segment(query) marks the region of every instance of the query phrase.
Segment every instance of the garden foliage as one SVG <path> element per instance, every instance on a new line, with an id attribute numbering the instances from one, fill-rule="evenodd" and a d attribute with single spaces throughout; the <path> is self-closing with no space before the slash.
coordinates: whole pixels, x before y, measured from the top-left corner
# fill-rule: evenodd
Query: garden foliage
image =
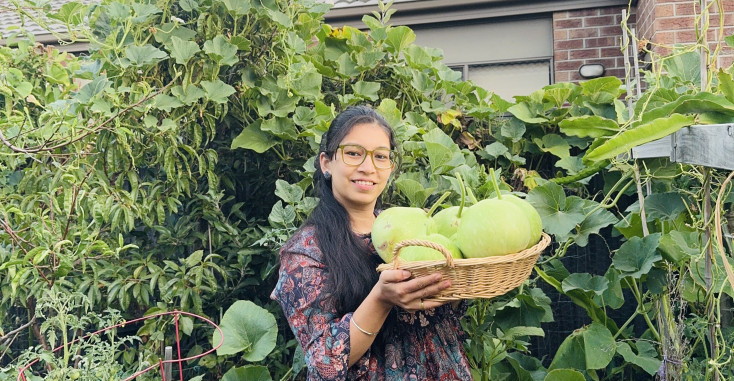
<path id="1" fill-rule="evenodd" d="M 369 103 L 395 128 L 401 147 L 401 164 L 384 197 L 383 204 L 426 207 L 445 191 L 454 191 L 444 206 L 460 202 L 459 173 L 477 199 L 494 195 L 489 168 L 496 168 L 503 191 L 523 193 L 542 215 L 544 230 L 553 236 L 555 245 L 542 256 L 533 277 L 523 286 L 497 299 L 472 301 L 464 323 L 468 336 L 465 347 L 477 379 L 562 380 L 649 378 L 660 371 L 687 378 L 734 377 L 732 316 L 725 314 L 734 292 L 719 259 L 707 270 L 704 252 L 711 242 L 705 228 L 722 223 L 703 213 L 723 183 L 723 172 L 661 160 L 629 160 L 629 149 L 693 124 L 734 122 L 734 69 L 720 70 L 704 81 L 689 69 L 700 61 L 695 49 L 681 50 L 654 63 L 646 78 L 647 90 L 638 98 L 627 92 L 622 80 L 608 76 L 576 84 L 559 82 L 509 102 L 461 78 L 461 74 L 443 64 L 440 50 L 414 45 L 415 33 L 406 26 L 390 26 L 391 9 L 381 4 L 381 11 L 364 17 L 365 30 L 325 24 L 322 18 L 329 6 L 313 0 L 113 0 L 92 4 L 73 1 L 54 11 L 43 4 L 11 0 L 13 10 L 43 26 L 64 24 L 63 41 L 89 44 L 89 53 L 76 56 L 34 43 L 19 30 L 0 51 L 0 317 L 0 379 L 14 379 L 22 362 L 41 355 L 47 365 L 32 370 L 60 379 L 76 375 L 80 362 L 54 360 L 48 350 L 82 335 L 98 323 L 177 309 L 205 315 L 220 323 L 227 339 L 217 352 L 183 365 L 187 379 L 297 379 L 303 376 L 303 357 L 277 305 L 269 299 L 278 265 L 277 250 L 316 204 L 312 186 L 313 158 L 331 119 L 346 106 Z M 108 351 L 76 348 L 80 353 L 99 353 L 105 379 L 121 379 L 147 364 L 157 364 L 163 346 L 175 344 L 172 319 L 158 319 L 120 333 L 133 336 Z M 588 324 L 577 328 L 544 359 L 531 352 L 531 339 L 542 340 L 545 325 L 555 319 L 550 292 L 574 303 L 588 315 Z M 606 273 L 569 272 L 567 250 L 607 238 L 610 250 L 591 254 L 610 263 Z M 219 334 L 185 316 L 179 327 L 185 356 L 192 356 L 219 344 Z M 54 299 L 76 299 L 72 309 L 59 310 Z M 617 321 L 610 313 L 625 308 L 632 313 Z M 726 187 L 722 206 L 731 210 L 732 197 Z"/>

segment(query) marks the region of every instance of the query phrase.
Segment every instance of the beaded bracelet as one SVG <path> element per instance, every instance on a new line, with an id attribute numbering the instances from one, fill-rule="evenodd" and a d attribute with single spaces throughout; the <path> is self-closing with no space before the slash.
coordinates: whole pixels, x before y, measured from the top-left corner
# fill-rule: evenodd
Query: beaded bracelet
<path id="1" fill-rule="evenodd" d="M 352 317 L 351 321 L 358 330 L 365 334 L 369 336 L 374 336 L 375 334 L 376 333 L 369 332 L 363 329 L 358 325 L 353 316 Z"/>

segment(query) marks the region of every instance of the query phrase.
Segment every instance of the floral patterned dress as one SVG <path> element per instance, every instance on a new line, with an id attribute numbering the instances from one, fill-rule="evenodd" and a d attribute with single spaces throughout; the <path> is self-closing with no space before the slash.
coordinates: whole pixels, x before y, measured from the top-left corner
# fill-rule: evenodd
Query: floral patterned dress
<path id="1" fill-rule="evenodd" d="M 352 312 L 339 316 L 329 299 L 322 293 L 328 270 L 323 263 L 322 254 L 315 240 L 313 227 L 308 226 L 299 230 L 280 251 L 281 264 L 278 282 L 270 297 L 280 303 L 296 338 L 304 350 L 308 372 L 308 380 L 369 380 L 378 381 L 411 380 L 429 381 L 434 380 L 472 380 L 471 374 L 462 343 L 464 334 L 459 321 L 465 310 L 464 302 L 456 311 L 450 304 L 422 312 L 411 313 L 394 306 L 396 319 L 394 335 L 387 335 L 385 348 L 375 348 L 375 343 L 352 368 L 348 366 L 350 347 L 350 323 Z"/>

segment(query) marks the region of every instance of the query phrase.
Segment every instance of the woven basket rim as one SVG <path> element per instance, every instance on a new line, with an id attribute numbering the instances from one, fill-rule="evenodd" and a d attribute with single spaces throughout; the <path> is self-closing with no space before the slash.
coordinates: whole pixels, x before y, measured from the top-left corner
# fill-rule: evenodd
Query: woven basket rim
<path id="1" fill-rule="evenodd" d="M 540 241 L 533 246 L 520 252 L 503 255 L 478 258 L 447 259 L 443 260 L 413 261 L 402 261 L 397 258 L 389 263 L 380 264 L 377 268 L 378 272 L 394 269 L 402 269 L 406 270 L 417 269 L 442 267 L 460 267 L 515 262 L 533 256 L 537 256 L 550 245 L 551 237 L 543 231 Z M 410 241 L 429 242 L 433 245 L 441 245 L 428 241 L 412 240 Z M 408 240 L 400 242 L 402 243 Z"/>

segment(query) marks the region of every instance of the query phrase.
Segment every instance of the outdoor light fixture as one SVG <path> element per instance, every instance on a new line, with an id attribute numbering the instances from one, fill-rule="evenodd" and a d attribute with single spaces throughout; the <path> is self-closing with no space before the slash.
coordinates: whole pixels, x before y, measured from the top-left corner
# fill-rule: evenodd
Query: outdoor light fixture
<path id="1" fill-rule="evenodd" d="M 597 78 L 603 76 L 605 72 L 605 67 L 601 64 L 585 64 L 580 67 L 578 71 L 581 77 L 589 79 L 592 78 Z"/>

